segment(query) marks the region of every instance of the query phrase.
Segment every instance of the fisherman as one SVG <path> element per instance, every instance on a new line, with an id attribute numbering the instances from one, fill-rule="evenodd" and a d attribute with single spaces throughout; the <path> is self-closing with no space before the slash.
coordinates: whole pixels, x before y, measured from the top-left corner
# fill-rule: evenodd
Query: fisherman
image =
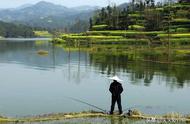
<path id="1" fill-rule="evenodd" d="M 121 98 L 121 93 L 123 92 L 123 88 L 121 84 L 122 83 L 118 83 L 122 81 L 121 79 L 120 79 L 116 76 L 113 77 L 109 79 L 112 79 L 113 81 L 110 86 L 109 91 L 110 91 L 112 95 L 111 106 L 110 114 L 113 114 L 114 109 L 115 105 L 116 101 L 118 106 L 119 112 L 119 114 L 122 114 Z"/>

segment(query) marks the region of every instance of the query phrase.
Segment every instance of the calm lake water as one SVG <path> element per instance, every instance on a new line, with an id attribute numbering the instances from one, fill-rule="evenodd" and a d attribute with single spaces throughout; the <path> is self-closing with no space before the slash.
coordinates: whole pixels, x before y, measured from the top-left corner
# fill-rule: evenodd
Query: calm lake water
<path id="1" fill-rule="evenodd" d="M 123 110 L 132 107 L 137 108 L 145 113 L 160 114 L 171 112 L 179 112 L 185 114 L 190 113 L 190 79 L 189 66 L 179 66 L 141 62 L 135 62 L 127 61 L 127 57 L 123 56 L 115 56 L 111 54 L 104 56 L 98 54 L 94 54 L 83 51 L 69 51 L 60 47 L 52 46 L 49 42 L 44 43 L 33 41 L 20 41 L 0 41 L 0 114 L 7 116 L 23 116 L 34 115 L 57 112 L 75 112 L 91 110 L 97 110 L 82 103 L 79 103 L 68 98 L 69 97 L 76 98 L 95 105 L 108 111 L 110 108 L 110 94 L 108 90 L 111 81 L 107 78 L 116 74 L 125 81 L 122 83 L 124 90 L 122 94 L 122 100 Z M 37 55 L 37 50 L 46 50 L 50 53 L 46 56 Z"/>

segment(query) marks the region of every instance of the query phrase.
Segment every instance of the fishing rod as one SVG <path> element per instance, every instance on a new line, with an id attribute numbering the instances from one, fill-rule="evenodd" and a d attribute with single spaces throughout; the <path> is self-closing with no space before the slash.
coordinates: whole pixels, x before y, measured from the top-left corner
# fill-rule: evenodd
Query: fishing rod
<path id="1" fill-rule="evenodd" d="M 107 113 L 107 111 L 97 106 L 86 102 L 72 97 L 65 97 L 72 100 L 78 102 L 85 104 L 92 107 L 102 111 L 103 113 Z"/>

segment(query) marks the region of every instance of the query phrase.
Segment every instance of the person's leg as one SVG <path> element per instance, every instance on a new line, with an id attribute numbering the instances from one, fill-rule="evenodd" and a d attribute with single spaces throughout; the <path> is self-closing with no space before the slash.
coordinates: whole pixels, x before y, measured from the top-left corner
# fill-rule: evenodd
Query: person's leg
<path id="1" fill-rule="evenodd" d="M 113 96 L 112 95 L 111 106 L 110 114 L 113 114 L 114 109 L 116 101 L 116 98 Z"/>
<path id="2" fill-rule="evenodd" d="M 121 113 L 122 115 L 122 109 L 121 100 L 121 96 L 119 95 L 117 99 L 117 103 L 120 115 Z"/>

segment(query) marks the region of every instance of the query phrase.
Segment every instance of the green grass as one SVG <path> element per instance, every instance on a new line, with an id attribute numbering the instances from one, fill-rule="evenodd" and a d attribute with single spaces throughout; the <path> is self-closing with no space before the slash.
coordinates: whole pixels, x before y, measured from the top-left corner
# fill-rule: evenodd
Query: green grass
<path id="1" fill-rule="evenodd" d="M 56 44 L 60 44 L 65 43 L 65 40 L 60 38 L 55 38 L 51 41 Z"/>
<path id="2" fill-rule="evenodd" d="M 94 25 L 92 28 L 92 30 L 103 30 L 107 29 L 108 25 Z"/>
<path id="3" fill-rule="evenodd" d="M 174 34 L 170 34 L 170 37 L 175 38 L 190 38 L 190 33 L 178 33 Z M 168 37 L 168 34 L 159 34 L 158 36 L 162 38 L 167 37 Z"/>
<path id="4" fill-rule="evenodd" d="M 127 31 L 123 30 L 113 30 L 115 31 L 111 30 L 107 30 L 105 31 L 90 31 L 86 33 L 89 35 L 100 35 L 115 36 L 128 36 L 132 37 L 130 36 L 134 37 L 132 36 L 147 35 L 153 35 L 162 34 L 165 32 L 161 31 L 156 31 L 148 32 L 138 31 L 130 30 L 132 31 L 128 30 Z"/>
<path id="5" fill-rule="evenodd" d="M 157 11 L 163 11 L 165 9 L 163 8 L 156 8 Z"/>
<path id="6" fill-rule="evenodd" d="M 190 55 L 190 50 L 176 50 L 175 52 L 179 55 Z"/>
<path id="7" fill-rule="evenodd" d="M 48 31 L 34 31 L 34 32 L 36 36 L 45 37 L 52 37 L 52 33 L 51 35 Z"/>
<path id="8" fill-rule="evenodd" d="M 120 39 L 124 37 L 120 36 L 102 36 L 104 35 L 101 36 L 97 36 L 99 35 L 95 36 L 94 35 L 86 36 L 79 36 L 67 35 L 63 35 L 62 38 L 65 39 Z"/>
<path id="9" fill-rule="evenodd" d="M 135 13 L 137 14 L 129 14 L 129 17 L 140 17 L 142 15 Z"/>
<path id="10" fill-rule="evenodd" d="M 141 31 L 145 29 L 145 27 L 144 26 L 136 25 L 131 25 L 128 27 L 130 30 L 134 30 L 132 29 L 137 30 L 141 30 Z"/>
<path id="11" fill-rule="evenodd" d="M 173 19 L 172 21 L 181 23 L 182 21 L 182 23 L 185 22 L 186 23 L 190 23 L 190 19 L 184 18 L 179 18 L 177 19 Z"/>
<path id="12" fill-rule="evenodd" d="M 139 44 L 143 45 L 143 44 L 147 45 L 149 41 L 148 39 L 128 39 L 124 38 L 122 39 L 105 39 L 92 41 L 92 43 L 116 43 L 120 44 L 118 43 L 125 44 L 132 44 L 130 45 L 134 44 L 138 45 Z"/>

